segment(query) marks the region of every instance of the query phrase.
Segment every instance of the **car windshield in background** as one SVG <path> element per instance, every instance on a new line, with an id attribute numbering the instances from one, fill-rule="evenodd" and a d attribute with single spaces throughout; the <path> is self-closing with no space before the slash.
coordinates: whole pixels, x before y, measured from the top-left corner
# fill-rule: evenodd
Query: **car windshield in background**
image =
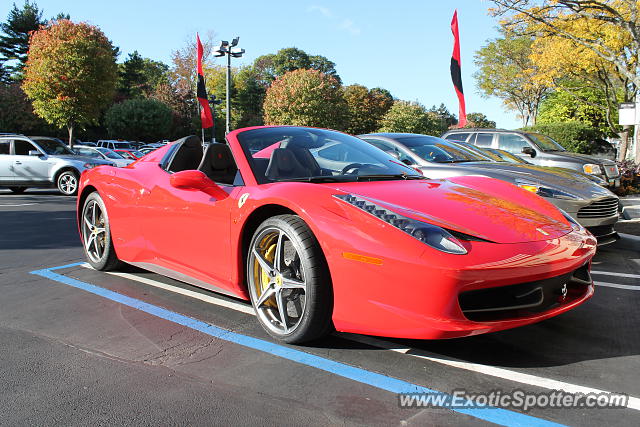
<path id="1" fill-rule="evenodd" d="M 492 154 L 497 157 L 501 159 L 502 162 L 507 162 L 517 164 L 531 164 L 531 163 L 513 154 L 503 150 L 493 149 L 487 148 L 483 148 L 482 150 Z"/>
<path id="2" fill-rule="evenodd" d="M 93 149 L 89 148 L 85 148 L 77 147 L 78 146 L 74 147 L 74 151 L 79 155 L 96 158 L 102 158 L 102 157 L 99 152 Z"/>
<path id="3" fill-rule="evenodd" d="M 482 161 L 490 161 L 487 157 L 470 151 L 454 143 L 450 143 L 440 138 L 425 136 L 415 136 L 411 137 L 402 137 L 395 139 L 421 158 L 430 162 L 439 163 L 458 163 Z"/>
<path id="4" fill-rule="evenodd" d="M 461 142 L 456 142 L 456 144 L 461 146 L 469 151 L 484 157 L 489 161 L 498 162 L 505 162 L 505 160 L 491 151 L 484 148 L 479 147 L 472 144 Z"/>
<path id="5" fill-rule="evenodd" d="M 100 151 L 100 152 L 110 159 L 124 159 L 124 157 L 113 151 L 112 150 L 101 147 L 96 149 Z"/>
<path id="6" fill-rule="evenodd" d="M 551 138 L 545 135 L 540 134 L 536 133 L 528 133 L 527 135 L 544 151 L 567 151 L 563 147 Z"/>
<path id="7" fill-rule="evenodd" d="M 74 154 L 65 144 L 58 140 L 53 138 L 33 138 L 34 142 L 48 155 L 72 155 Z"/>
<path id="8" fill-rule="evenodd" d="M 401 179 L 423 179 L 422 175 L 386 153 L 355 137 L 338 132 L 318 129 L 292 127 L 288 128 L 279 127 L 250 130 L 238 134 L 238 139 L 255 175 L 257 182 L 262 183 L 281 181 L 332 182 L 347 181 L 363 181 Z"/>

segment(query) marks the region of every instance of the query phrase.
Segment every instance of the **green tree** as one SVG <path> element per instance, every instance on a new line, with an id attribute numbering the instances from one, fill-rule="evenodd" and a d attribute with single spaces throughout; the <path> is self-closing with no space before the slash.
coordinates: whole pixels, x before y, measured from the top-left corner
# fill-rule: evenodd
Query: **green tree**
<path id="1" fill-rule="evenodd" d="M 4 61 L 13 61 L 14 65 L 5 65 L 8 72 L 17 76 L 21 73 L 27 58 L 27 54 L 29 47 L 29 34 L 34 31 L 38 30 L 46 21 L 42 19 L 42 12 L 35 3 L 31 3 L 27 0 L 20 10 L 14 3 L 5 23 L 0 24 L 0 29 L 3 33 L 0 37 L 0 58 Z"/>
<path id="2" fill-rule="evenodd" d="M 0 85 L 0 130 L 26 134 L 50 134 L 53 129 L 42 119 L 34 114 L 31 104 L 22 90 L 19 83 L 15 82 L 7 85 Z"/>
<path id="3" fill-rule="evenodd" d="M 474 76 L 478 88 L 485 97 L 494 96 L 500 98 L 507 108 L 518 111 L 524 126 L 535 123 L 539 105 L 548 89 L 547 85 L 533 78 L 537 72 L 537 68 L 530 58 L 532 48 L 533 38 L 529 36 L 515 36 L 502 29 L 503 37 L 493 40 L 476 52 L 474 61 L 478 69 Z"/>
<path id="4" fill-rule="evenodd" d="M 316 70 L 307 70 L 299 69 L 285 74 L 276 80 L 267 91 L 263 107 L 264 111 L 264 123 L 271 125 L 294 125 L 323 127 L 340 130 L 344 129 L 348 121 L 348 106 L 342 95 L 342 88 L 336 78 Z"/>
<path id="5" fill-rule="evenodd" d="M 440 131 L 438 117 L 432 112 L 428 112 L 424 106 L 416 102 L 412 102 L 397 100 L 383 118 L 381 124 L 380 132 L 394 132 L 413 133 L 440 136 Z"/>
<path id="6" fill-rule="evenodd" d="M 151 98 L 161 102 L 169 108 L 171 112 L 171 124 L 167 135 L 168 139 L 176 139 L 185 135 L 196 133 L 200 125 L 195 123 L 197 117 L 199 118 L 194 107 L 192 95 L 186 96 L 176 89 L 171 82 L 159 83 L 154 89 L 151 95 Z"/>
<path id="7" fill-rule="evenodd" d="M 170 108 L 159 100 L 151 99 L 138 98 L 127 100 L 121 103 L 115 104 L 108 110 L 105 116 L 105 121 L 109 134 L 113 137 L 135 140 L 152 141 L 165 138 L 170 130 L 172 122 L 172 113 Z"/>
<path id="8" fill-rule="evenodd" d="M 304 51 L 294 47 L 281 49 L 275 54 L 268 54 L 256 58 L 253 65 L 261 83 L 267 87 L 278 77 L 282 76 L 288 72 L 300 69 L 313 69 L 334 77 L 340 84 L 341 81 L 335 69 L 335 64 L 324 56 L 316 55 L 310 56 Z"/>
<path id="9" fill-rule="evenodd" d="M 488 119 L 485 114 L 481 113 L 467 113 L 467 125 L 465 125 L 465 128 L 487 128 L 496 129 L 496 122 Z"/>
<path id="10" fill-rule="evenodd" d="M 602 138 L 602 134 L 597 130 L 584 123 L 573 121 L 550 123 L 537 123 L 535 126 L 524 128 L 526 130 L 540 133 L 550 137 L 559 143 L 567 150 L 574 152 L 586 154 L 590 154 L 593 147 L 593 141 Z"/>
<path id="11" fill-rule="evenodd" d="M 85 23 L 76 24 L 68 20 L 55 21 L 32 35 L 28 58 L 25 68 L 25 77 L 22 88 L 33 103 L 34 112 L 48 122 L 60 128 L 67 127 L 70 145 L 72 145 L 74 128 L 97 123 L 101 113 L 110 103 L 114 96 L 116 77 L 115 48 L 99 28 Z"/>
<path id="12" fill-rule="evenodd" d="M 376 88 L 369 90 L 365 86 L 354 84 L 344 88 L 344 97 L 349 109 L 349 124 L 346 130 L 348 133 L 356 135 L 373 132 L 380 127 L 380 122 L 393 104 L 393 98 L 389 92 L 380 88 Z"/>
<path id="13" fill-rule="evenodd" d="M 161 62 L 142 57 L 136 50 L 121 64 L 117 64 L 119 69 L 118 90 L 120 97 L 125 98 L 148 97 L 157 85 L 168 81 L 168 73 L 169 67 L 165 64 Z"/>
<path id="14" fill-rule="evenodd" d="M 429 112 L 434 113 L 437 118 L 439 127 L 440 135 L 446 131 L 451 127 L 457 124 L 458 121 L 454 114 L 452 114 L 444 104 L 445 103 L 441 103 L 437 108 L 434 104 L 429 110 Z"/>

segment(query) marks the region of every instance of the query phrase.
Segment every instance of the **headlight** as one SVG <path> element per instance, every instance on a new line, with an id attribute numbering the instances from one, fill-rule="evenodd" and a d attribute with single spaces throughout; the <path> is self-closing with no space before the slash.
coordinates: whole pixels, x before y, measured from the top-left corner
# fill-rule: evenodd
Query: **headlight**
<path id="1" fill-rule="evenodd" d="M 516 181 L 516 183 L 519 187 L 536 194 L 542 197 L 550 198 L 567 199 L 579 199 L 579 197 L 561 190 L 533 183 L 521 181 Z"/>
<path id="2" fill-rule="evenodd" d="M 585 164 L 584 166 L 583 164 L 583 169 L 584 173 L 591 174 L 599 175 L 604 173 L 603 172 L 601 166 L 597 164 Z"/>
<path id="3" fill-rule="evenodd" d="M 86 163 L 83 166 L 85 167 L 83 168 L 90 169 L 94 167 L 99 165 L 98 164 L 92 163 Z"/>
<path id="4" fill-rule="evenodd" d="M 348 194 L 344 195 L 336 195 L 334 196 L 374 216 L 408 234 L 435 249 L 452 254 L 466 254 L 467 251 L 458 239 L 448 231 L 440 227 L 427 223 L 409 218 L 389 210 L 369 201 L 353 195 Z"/>

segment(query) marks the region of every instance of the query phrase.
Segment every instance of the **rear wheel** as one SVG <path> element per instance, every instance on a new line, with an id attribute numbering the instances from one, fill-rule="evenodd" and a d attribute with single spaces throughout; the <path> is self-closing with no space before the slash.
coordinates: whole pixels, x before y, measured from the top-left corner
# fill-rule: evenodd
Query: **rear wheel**
<path id="1" fill-rule="evenodd" d="M 331 285 L 326 263 L 316 238 L 303 220 L 296 215 L 281 215 L 266 220 L 258 228 L 254 234 L 247 257 L 247 274 L 250 297 L 260 323 L 271 336 L 289 343 L 299 343 L 314 340 L 328 333 L 331 327 L 332 301 Z"/>
<path id="2" fill-rule="evenodd" d="M 106 209 L 103 201 L 97 192 L 92 192 L 86 199 L 83 205 L 80 220 L 80 224 L 81 234 L 85 255 L 89 263 L 94 269 L 106 271 L 117 269 L 121 264 L 116 255 L 111 238 L 109 222 Z"/>
<path id="3" fill-rule="evenodd" d="M 58 190 L 63 194 L 67 196 L 71 196 L 76 194 L 78 189 L 78 174 L 74 171 L 68 170 L 59 174 L 56 183 Z"/>
<path id="4" fill-rule="evenodd" d="M 9 188 L 12 192 L 16 194 L 20 194 L 24 193 L 27 188 L 28 187 L 9 187 Z"/>

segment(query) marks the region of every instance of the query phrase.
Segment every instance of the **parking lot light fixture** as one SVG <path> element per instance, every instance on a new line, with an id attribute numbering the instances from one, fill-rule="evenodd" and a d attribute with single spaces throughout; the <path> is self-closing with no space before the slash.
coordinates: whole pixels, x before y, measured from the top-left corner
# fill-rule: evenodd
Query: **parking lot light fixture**
<path id="1" fill-rule="evenodd" d="M 245 52 L 245 50 L 237 47 L 239 41 L 239 37 L 235 37 L 230 44 L 228 41 L 221 41 L 217 48 L 214 51 L 215 57 L 227 56 L 226 86 L 226 133 L 230 133 L 230 114 L 231 110 L 230 99 L 231 71 L 231 57 L 240 58 Z"/>

